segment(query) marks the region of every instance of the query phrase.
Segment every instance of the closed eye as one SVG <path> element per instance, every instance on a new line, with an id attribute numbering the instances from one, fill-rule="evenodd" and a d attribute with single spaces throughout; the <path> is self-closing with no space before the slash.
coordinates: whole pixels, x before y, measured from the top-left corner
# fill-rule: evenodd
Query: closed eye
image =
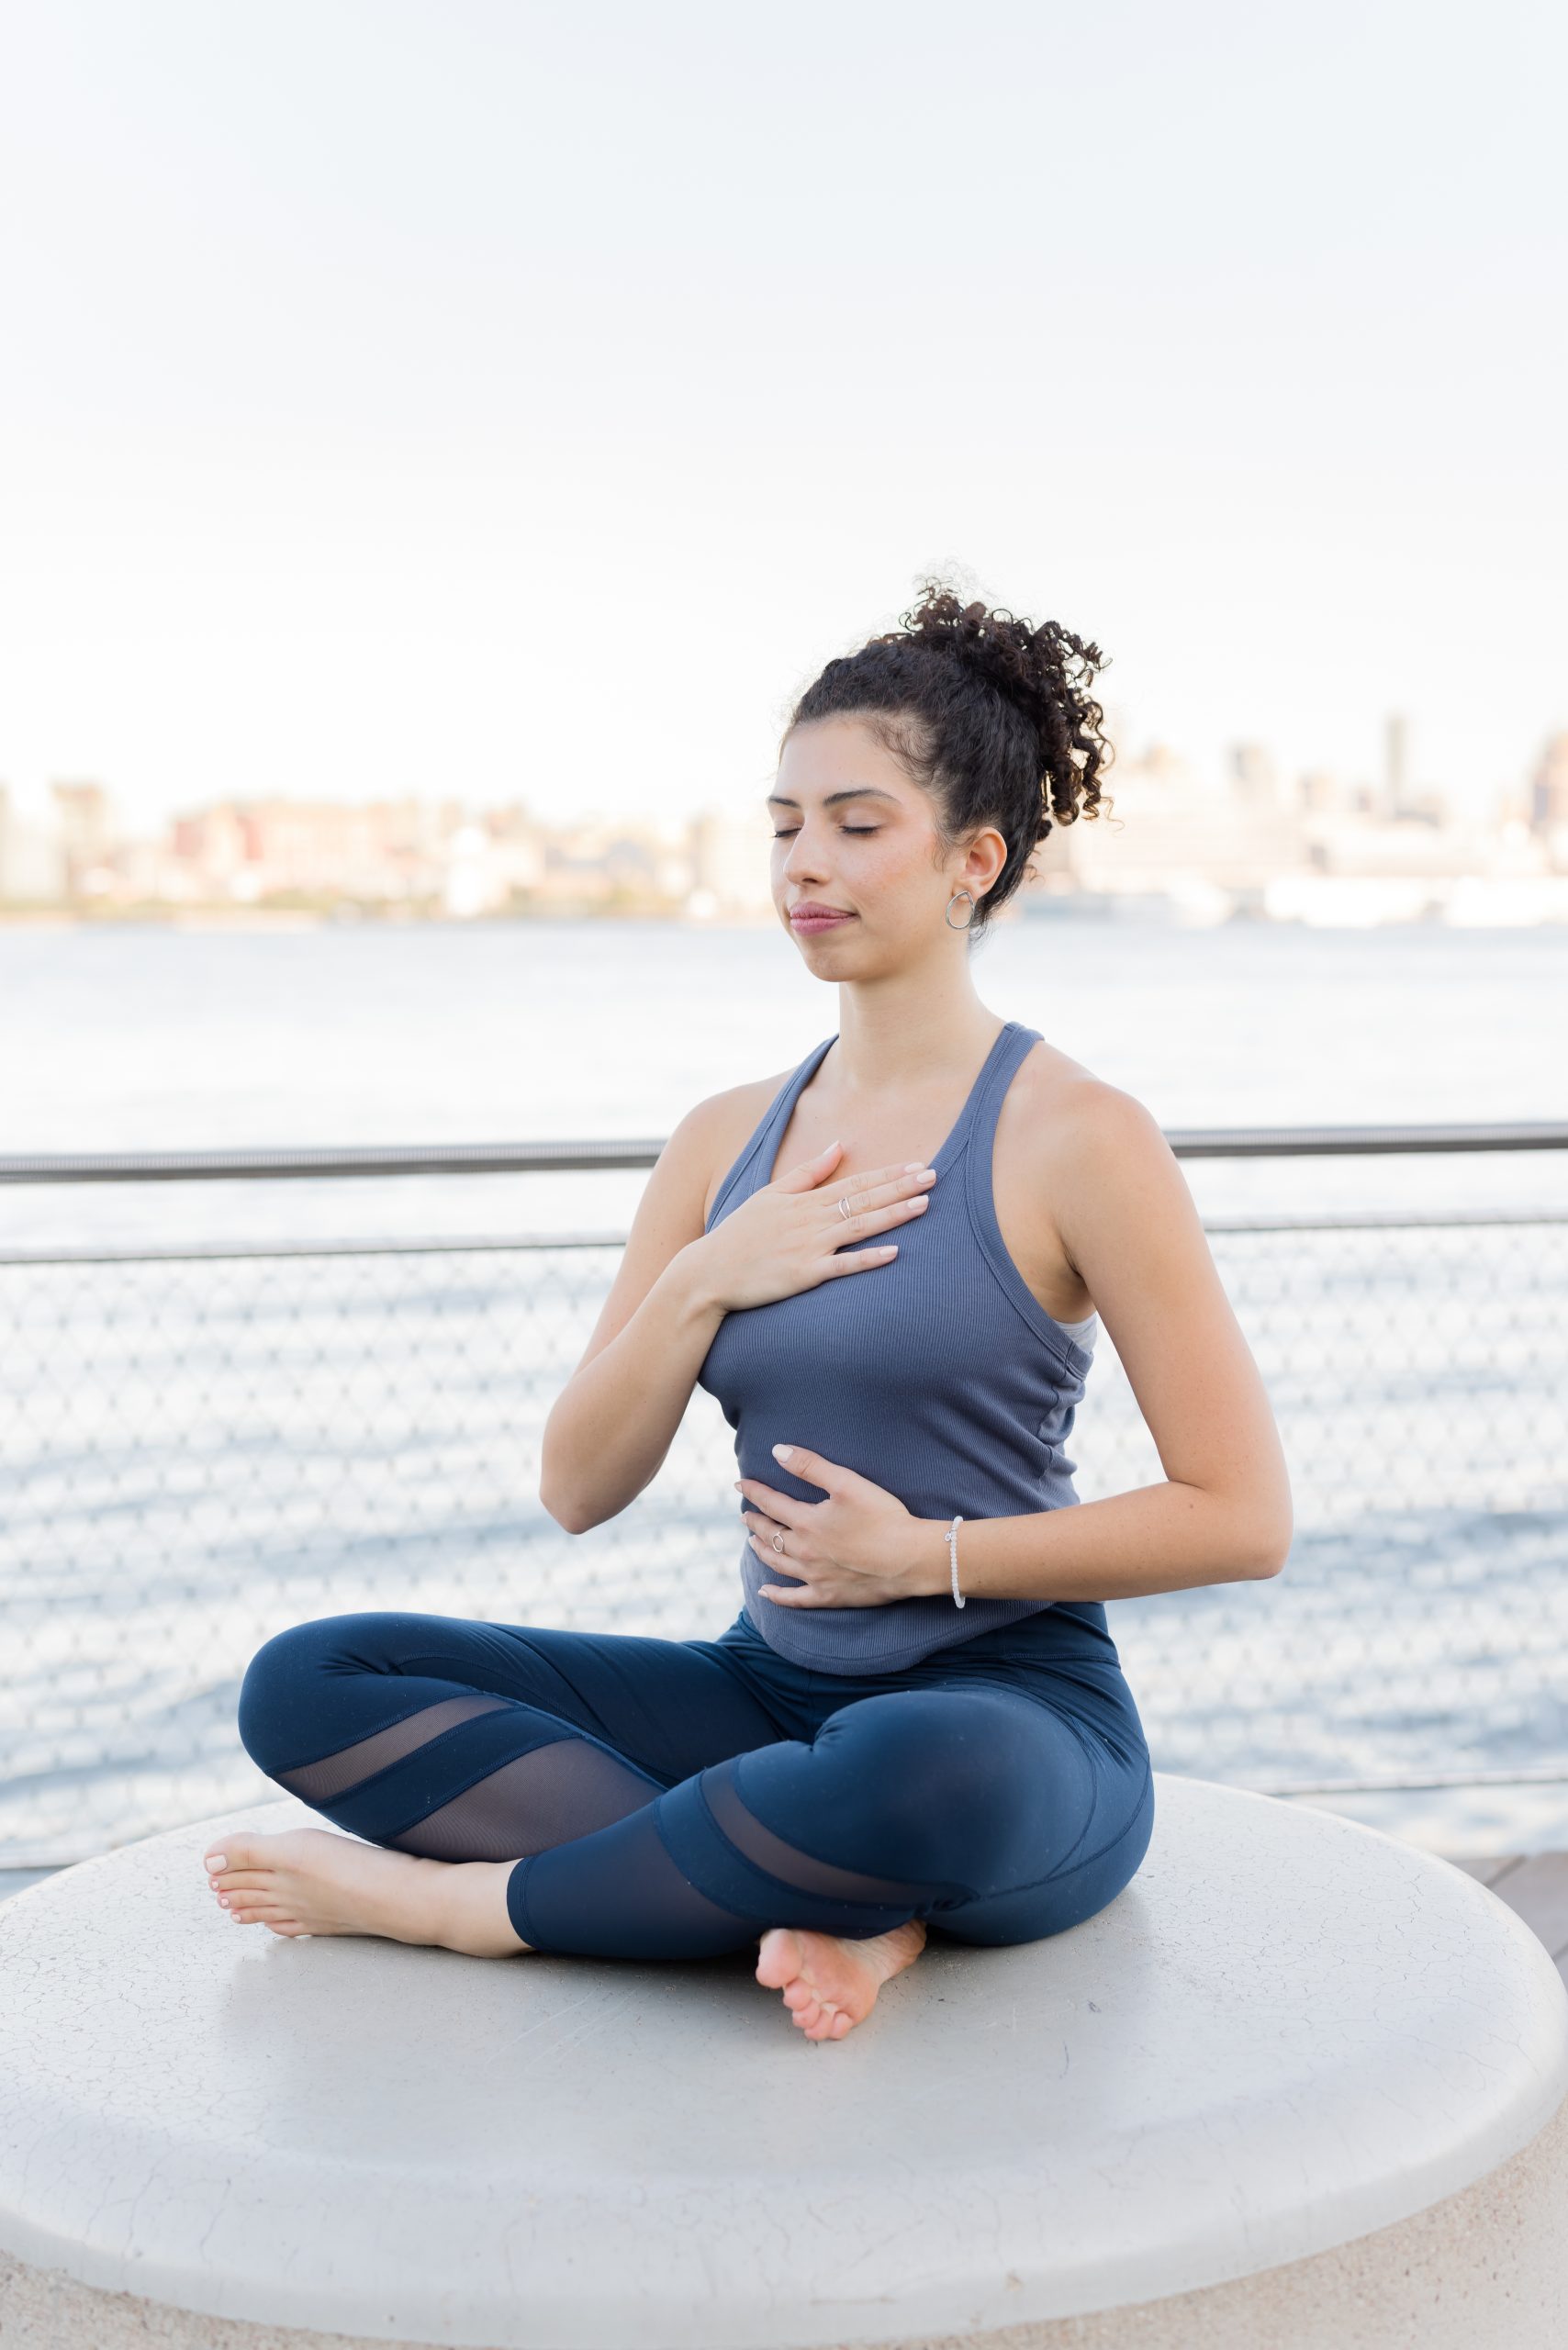
<path id="1" fill-rule="evenodd" d="M 872 836 L 884 828 L 879 827 L 857 827 L 846 825 L 839 828 L 846 834 L 857 836 Z M 772 835 L 774 839 L 791 837 L 801 828 L 790 828 L 781 830 L 775 830 Z"/>

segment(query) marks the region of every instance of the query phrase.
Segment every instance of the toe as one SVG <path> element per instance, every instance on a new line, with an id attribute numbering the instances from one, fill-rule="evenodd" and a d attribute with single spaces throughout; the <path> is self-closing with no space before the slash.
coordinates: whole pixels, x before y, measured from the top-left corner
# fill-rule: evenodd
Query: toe
<path id="1" fill-rule="evenodd" d="M 240 1837 L 230 1837 L 205 1856 L 205 1862 L 209 1870 L 238 1870 L 256 1865 L 256 1854 L 254 1846 L 251 1840 Z"/>
<path id="2" fill-rule="evenodd" d="M 790 1930 L 773 1929 L 765 1934 L 756 1972 L 757 1980 L 769 1987 L 780 1987 L 799 1971 L 800 1955 Z"/>

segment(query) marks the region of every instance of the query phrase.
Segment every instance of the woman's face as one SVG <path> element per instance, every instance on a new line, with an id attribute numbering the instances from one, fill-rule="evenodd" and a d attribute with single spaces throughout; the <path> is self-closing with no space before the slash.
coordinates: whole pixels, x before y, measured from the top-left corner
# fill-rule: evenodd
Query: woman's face
<path id="1" fill-rule="evenodd" d="M 969 888 L 978 901 L 1005 863 L 1005 842 L 996 829 L 983 830 L 968 850 L 958 848 L 939 864 L 931 800 L 866 728 L 852 719 L 823 719 L 797 724 L 787 740 L 766 806 L 772 822 L 771 890 L 779 918 L 814 969 L 831 977 L 857 975 L 932 941 L 938 932 L 955 938 L 972 910 L 961 905 L 953 927 L 944 924 L 945 911 L 956 889 Z M 812 923 L 812 907 L 832 909 L 842 918 Z"/>

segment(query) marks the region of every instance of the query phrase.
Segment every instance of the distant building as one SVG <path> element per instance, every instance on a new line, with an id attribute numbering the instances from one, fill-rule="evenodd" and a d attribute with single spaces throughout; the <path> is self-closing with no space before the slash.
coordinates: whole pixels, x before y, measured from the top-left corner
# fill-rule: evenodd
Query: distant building
<path id="1" fill-rule="evenodd" d="M 435 898 L 443 894 L 453 839 L 464 831 L 463 810 L 454 801 L 436 807 L 413 798 L 364 803 L 310 802 L 274 798 L 214 805 L 174 820 L 169 835 L 173 856 L 197 894 L 251 904 L 281 895 L 324 897 L 387 903 Z"/>
<path id="2" fill-rule="evenodd" d="M 1528 819 L 1530 831 L 1540 843 L 1553 871 L 1568 872 L 1568 732 L 1561 732 L 1549 738 L 1529 780 Z"/>
<path id="3" fill-rule="evenodd" d="M 24 797 L 12 787 L 0 783 L 0 902 L 49 904 L 61 902 L 66 893 L 67 857 L 53 809 Z"/>
<path id="4" fill-rule="evenodd" d="M 1387 716 L 1384 731 L 1384 772 L 1382 813 L 1390 820 L 1397 819 L 1405 811 L 1409 787 L 1409 733 L 1407 721 L 1403 713 Z"/>
<path id="5" fill-rule="evenodd" d="M 1266 746 L 1250 741 L 1233 744 L 1230 755 L 1230 767 L 1236 800 L 1239 805 L 1251 809 L 1273 810 L 1281 804 L 1281 778 L 1274 756 Z"/>
<path id="6" fill-rule="evenodd" d="M 1350 789 L 1344 778 L 1336 772 L 1324 769 L 1305 771 L 1298 778 L 1296 792 L 1297 804 L 1303 816 L 1325 816 L 1341 813 L 1350 804 Z"/>
<path id="7" fill-rule="evenodd" d="M 690 892 L 687 911 L 699 918 L 763 917 L 773 912 L 770 873 L 771 824 L 761 811 L 742 816 L 707 809 L 692 820 L 689 835 Z"/>
<path id="8" fill-rule="evenodd" d="M 1157 744 L 1137 760 L 1118 760 L 1108 779 L 1111 811 L 1056 828 L 1035 858 L 1038 872 L 1061 871 L 1078 890 L 1098 893 L 1177 895 L 1198 887 L 1253 894 L 1275 874 L 1302 863 L 1301 816 L 1273 798 L 1274 774 L 1249 745 L 1250 789 L 1269 795 L 1251 799 L 1204 776 L 1165 746 Z"/>
<path id="9" fill-rule="evenodd" d="M 65 865 L 64 894 L 77 901 L 112 895 L 117 881 L 112 863 L 117 844 L 117 826 L 109 793 L 99 783 L 55 781 L 50 787 L 55 826 Z"/>

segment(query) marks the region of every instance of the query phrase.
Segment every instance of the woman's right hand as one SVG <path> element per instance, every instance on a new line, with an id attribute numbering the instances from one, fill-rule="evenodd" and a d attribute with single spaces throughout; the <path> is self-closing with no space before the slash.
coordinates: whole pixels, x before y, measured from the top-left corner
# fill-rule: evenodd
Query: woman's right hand
<path id="1" fill-rule="evenodd" d="M 818 1286 L 823 1281 L 893 1262 L 898 1244 L 871 1239 L 923 1213 L 935 1176 L 928 1168 L 885 1168 L 834 1181 L 832 1175 L 844 1152 L 836 1141 L 812 1158 L 759 1189 L 705 1236 L 701 1243 L 714 1303 L 727 1312 L 757 1306 Z M 871 1243 L 852 1251 L 844 1245 L 853 1238 Z M 846 1195 L 852 1214 L 846 1218 L 837 1203 Z"/>

